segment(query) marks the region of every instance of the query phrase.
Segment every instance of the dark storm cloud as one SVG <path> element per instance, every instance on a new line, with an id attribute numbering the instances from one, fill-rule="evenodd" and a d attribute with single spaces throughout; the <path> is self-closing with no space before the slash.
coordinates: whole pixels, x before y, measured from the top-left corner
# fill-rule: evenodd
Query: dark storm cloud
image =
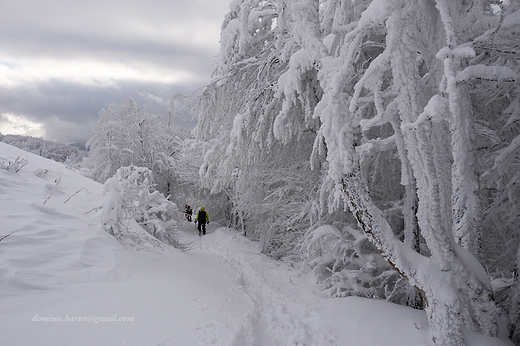
<path id="1" fill-rule="evenodd" d="M 99 111 L 112 103 L 122 104 L 128 96 L 134 97 L 139 104 L 146 104 L 154 114 L 166 113 L 168 100 L 177 93 L 199 88 L 209 81 L 218 48 L 220 26 L 230 0 L 198 0 L 182 1 L 168 0 L 132 1 L 124 0 L 78 2 L 67 0 L 18 0 L 0 2 L 0 112 L 0 132 L 5 133 L 14 118 L 40 125 L 45 138 L 68 142 L 83 141 L 91 136 L 93 127 L 97 122 Z M 190 120 L 180 119 L 181 125 L 186 125 Z"/>

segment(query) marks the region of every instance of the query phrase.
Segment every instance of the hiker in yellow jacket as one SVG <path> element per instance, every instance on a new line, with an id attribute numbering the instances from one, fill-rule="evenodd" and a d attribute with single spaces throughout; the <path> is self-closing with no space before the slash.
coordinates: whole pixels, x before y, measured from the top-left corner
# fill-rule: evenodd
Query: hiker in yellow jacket
<path id="1" fill-rule="evenodd" d="M 204 235 L 206 235 L 206 223 L 210 224 L 209 223 L 209 216 L 204 207 L 202 206 L 197 214 L 196 218 L 195 219 L 195 223 L 198 223 L 198 226 L 199 236 Z"/>

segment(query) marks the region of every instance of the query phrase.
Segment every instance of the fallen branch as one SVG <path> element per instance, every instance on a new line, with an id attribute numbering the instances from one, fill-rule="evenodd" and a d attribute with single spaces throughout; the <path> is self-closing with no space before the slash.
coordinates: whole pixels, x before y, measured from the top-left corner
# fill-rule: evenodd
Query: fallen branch
<path id="1" fill-rule="evenodd" d="M 6 235 L 1 238 L 0 239 L 1 242 L 3 240 L 14 233 L 18 231 L 19 230 L 16 230 Z"/>
<path id="2" fill-rule="evenodd" d="M 82 190 L 86 190 L 85 188 L 81 188 L 81 189 L 77 191 L 63 202 L 63 204 L 67 203 L 68 201 Z"/>
<path id="3" fill-rule="evenodd" d="M 102 206 L 97 206 L 99 207 L 96 207 L 92 209 L 85 213 L 83 214 L 85 215 L 93 211 L 94 211 L 98 210 L 102 208 Z"/>
<path id="4" fill-rule="evenodd" d="M 58 186 L 61 181 L 61 174 L 60 174 L 58 179 L 57 177 L 55 180 L 55 184 L 57 184 L 54 186 Z M 50 195 L 49 196 L 43 203 L 45 205 L 47 201 L 48 201 L 55 191 L 55 187 L 54 187 Z"/>

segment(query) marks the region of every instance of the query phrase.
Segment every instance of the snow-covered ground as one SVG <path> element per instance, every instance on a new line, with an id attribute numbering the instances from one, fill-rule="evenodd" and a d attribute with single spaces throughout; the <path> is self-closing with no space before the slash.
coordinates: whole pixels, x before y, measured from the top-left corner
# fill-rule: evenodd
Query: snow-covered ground
<path id="1" fill-rule="evenodd" d="M 30 162 L 17 173 L 0 168 L 0 238 L 15 231 L 0 242 L 0 345 L 228 345 L 239 346 L 330 345 L 375 346 L 432 345 L 425 313 L 385 302 L 353 297 L 333 300 L 321 297 L 309 270 L 303 270 L 299 265 L 274 261 L 260 254 L 258 246 L 235 231 L 210 223 L 207 236 L 197 237 L 192 225 L 186 222 L 179 231 L 182 241 L 193 244 L 191 250 L 184 252 L 165 246 L 162 250 L 146 243 L 137 244 L 129 240 L 121 242 L 100 229 L 100 207 L 103 200 L 103 186 L 57 164 L 0 142 L 0 161 L 6 165 L 18 157 L 26 159 Z M 467 335 L 471 345 L 504 345 L 497 340 Z M 211 216 L 212 206 L 205 206 Z"/>

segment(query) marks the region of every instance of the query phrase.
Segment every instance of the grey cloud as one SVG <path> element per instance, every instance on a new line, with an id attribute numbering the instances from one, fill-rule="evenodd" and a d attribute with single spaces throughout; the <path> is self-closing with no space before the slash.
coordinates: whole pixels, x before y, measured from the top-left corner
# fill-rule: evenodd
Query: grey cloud
<path id="1" fill-rule="evenodd" d="M 0 89 L 0 114 L 5 113 L 17 114 L 37 123 L 41 123 L 46 133 L 45 138 L 68 143 L 77 142 L 83 143 L 92 136 L 92 131 L 98 120 L 98 114 L 103 108 L 107 109 L 110 104 L 122 104 L 127 97 L 132 97 L 140 104 L 145 104 L 151 114 L 163 115 L 167 113 L 167 105 L 149 101 L 143 90 L 168 102 L 174 94 L 187 91 L 177 86 L 165 86 L 161 84 L 133 83 L 123 83 L 119 89 L 112 88 L 102 89 L 59 82 L 45 82 L 37 85 L 30 89 Z M 174 120 L 176 126 L 183 128 L 192 127 L 194 124 L 188 115 L 186 118 L 178 117 Z"/>
<path id="2" fill-rule="evenodd" d="M 65 36 L 77 38 L 79 42 L 98 41 L 105 41 L 113 43 L 122 42 L 146 41 L 167 44 L 175 44 L 175 36 L 179 34 L 185 37 L 189 41 L 191 37 L 197 35 L 197 27 L 207 23 L 213 28 L 212 34 L 218 34 L 223 15 L 216 17 L 216 13 L 225 11 L 225 0 L 199 1 L 156 1 L 138 2 L 118 1 L 93 1 L 80 3 L 68 0 L 55 0 L 46 2 L 32 1 L 5 1 L 0 4 L 0 29 L 6 38 L 10 37 L 27 42 L 35 43 L 47 37 L 54 46 L 61 45 L 59 39 Z M 212 50 L 218 47 L 218 42 L 211 42 Z M 210 33 L 202 33 L 205 37 Z M 63 43 L 70 43 L 68 39 Z"/>
<path id="3" fill-rule="evenodd" d="M 119 78 L 113 87 L 74 84 L 73 80 L 51 78 L 47 80 L 16 80 L 16 85 L 0 85 L 0 114 L 9 113 L 26 117 L 43 125 L 48 139 L 70 142 L 82 142 L 91 136 L 93 127 L 97 122 L 99 111 L 112 103 L 122 104 L 128 95 L 134 97 L 139 104 L 147 104 L 151 112 L 157 114 L 165 113 L 167 106 L 150 100 L 146 95 L 151 94 L 167 102 L 174 94 L 198 88 L 209 81 L 218 48 L 218 35 L 223 17 L 228 10 L 229 0 L 165 0 L 133 1 L 122 0 L 78 2 L 67 0 L 55 0 L 41 1 L 0 1 L 0 63 L 16 69 L 39 59 L 52 59 L 63 61 L 78 59 L 123 64 L 146 74 L 148 70 L 172 75 L 180 71 L 190 71 L 192 78 L 173 85 Z M 189 117 L 176 119 L 180 126 L 194 126 Z M 215 38 L 209 42 L 203 41 L 206 36 Z M 207 30 L 200 33 L 202 26 Z"/>
<path id="4" fill-rule="evenodd" d="M 200 47 L 159 44 L 148 41 L 110 41 L 103 39 L 99 40 L 89 37 L 78 38 L 67 33 L 62 33 L 58 36 L 48 36 L 42 35 L 35 41 L 22 37 L 14 36 L 0 41 L 0 48 L 2 52 L 8 52 L 17 49 L 12 54 L 28 56 L 32 58 L 42 58 L 71 59 L 79 58 L 87 60 L 100 60 L 111 63 L 125 64 L 131 66 L 139 66 L 145 63 L 162 67 L 166 70 L 174 68 L 181 68 L 192 71 L 199 76 L 198 83 L 208 80 L 213 68 L 212 63 L 215 59 L 217 51 L 211 52 Z"/>

